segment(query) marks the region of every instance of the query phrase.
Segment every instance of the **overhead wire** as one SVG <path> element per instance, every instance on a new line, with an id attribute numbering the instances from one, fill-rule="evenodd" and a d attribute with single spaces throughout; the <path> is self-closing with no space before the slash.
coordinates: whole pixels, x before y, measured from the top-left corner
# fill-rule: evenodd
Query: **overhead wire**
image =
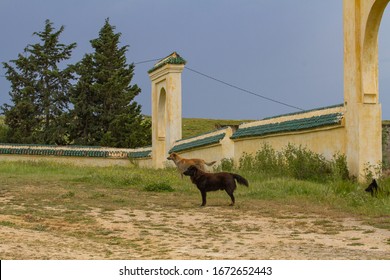
<path id="1" fill-rule="evenodd" d="M 134 65 L 147 63 L 157 61 L 163 59 L 161 58 L 156 58 L 158 59 L 153 59 L 142 61 L 137 62 L 133 63 Z"/>
<path id="2" fill-rule="evenodd" d="M 264 96 L 259 94 L 242 88 L 226 82 L 203 73 L 193 69 L 186 66 L 185 67 L 186 69 L 200 75 L 205 77 L 223 84 L 230 87 L 246 93 L 250 94 L 269 101 L 292 108 L 297 109 L 301 111 L 305 111 L 302 108 L 288 104 L 284 102 Z"/>
<path id="3" fill-rule="evenodd" d="M 272 102 L 285 106 L 302 111 L 304 111 L 304 109 L 284 102 L 271 98 L 265 96 L 254 92 L 243 88 L 224 81 L 216 78 L 212 76 L 191 68 L 185 65 L 185 69 L 202 76 L 212 80 L 230 87 L 240 91 L 266 100 Z M 161 60 L 161 58 L 157 58 L 155 59 L 151 59 L 137 62 L 133 63 L 135 65 L 147 63 Z M 1 77 L 5 77 L 7 76 L 1 75 L 0 74 Z"/>

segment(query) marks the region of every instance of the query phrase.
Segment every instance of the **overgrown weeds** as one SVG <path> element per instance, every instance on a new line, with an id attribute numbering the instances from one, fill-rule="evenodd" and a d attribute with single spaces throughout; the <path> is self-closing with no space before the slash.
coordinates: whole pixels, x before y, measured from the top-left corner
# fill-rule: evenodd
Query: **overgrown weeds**
<path id="1" fill-rule="evenodd" d="M 277 151 L 268 144 L 264 144 L 262 148 L 255 155 L 245 154 L 240 159 L 238 169 L 246 171 L 253 171 L 260 172 L 272 177 L 289 177 L 300 180 L 307 180 L 323 182 L 331 179 L 336 180 L 345 180 L 349 178 L 349 174 L 347 166 L 346 157 L 343 155 L 335 154 L 331 160 L 326 159 L 324 156 L 313 152 L 302 146 L 296 146 L 289 144 L 281 151 Z"/>
<path id="2" fill-rule="evenodd" d="M 381 194 L 376 197 L 372 197 L 364 191 L 366 184 L 359 184 L 354 178 L 350 178 L 347 166 L 346 156 L 336 153 L 331 159 L 327 159 L 323 156 L 313 152 L 302 146 L 287 145 L 283 150 L 277 151 L 268 144 L 264 144 L 262 148 L 255 154 L 245 154 L 240 158 L 238 166 L 234 166 L 232 159 L 223 160 L 217 169 L 232 172 L 238 172 L 248 179 L 251 187 L 243 195 L 247 198 L 277 201 L 293 204 L 304 205 L 308 203 L 322 207 L 329 207 L 343 211 L 371 216 L 380 215 L 390 215 L 390 195 L 383 195 L 390 192 L 390 178 L 380 178 L 378 182 L 382 190 Z M 390 227 L 390 223 L 386 226 Z"/>

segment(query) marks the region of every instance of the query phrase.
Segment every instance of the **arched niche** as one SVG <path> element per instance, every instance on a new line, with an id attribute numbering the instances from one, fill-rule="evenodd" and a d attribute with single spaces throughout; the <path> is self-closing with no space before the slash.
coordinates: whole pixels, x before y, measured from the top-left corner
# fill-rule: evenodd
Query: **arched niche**
<path id="1" fill-rule="evenodd" d="M 166 96 L 166 92 L 164 88 L 163 87 L 160 91 L 158 101 L 158 116 L 157 123 L 158 121 L 157 128 L 157 136 L 159 140 L 165 140 L 166 134 L 166 102 L 167 98 Z"/>
<path id="2" fill-rule="evenodd" d="M 364 39 L 363 43 L 362 64 L 362 72 L 363 94 L 363 103 L 370 104 L 374 104 L 378 103 L 378 93 L 379 95 L 378 86 L 378 34 L 381 21 L 384 12 L 389 0 L 376 0 L 373 4 L 367 18 L 365 29 Z"/>

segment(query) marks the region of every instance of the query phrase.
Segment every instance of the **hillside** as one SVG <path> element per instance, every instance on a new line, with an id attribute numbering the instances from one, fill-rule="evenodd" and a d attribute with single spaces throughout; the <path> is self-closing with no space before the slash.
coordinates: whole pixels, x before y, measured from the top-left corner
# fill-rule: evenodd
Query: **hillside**
<path id="1" fill-rule="evenodd" d="M 182 128 L 182 137 L 187 138 L 195 136 L 216 130 L 218 125 L 238 125 L 246 122 L 250 122 L 252 120 L 232 120 L 216 119 L 194 118 L 183 118 L 182 123 L 183 127 Z M 5 131 L 6 129 L 4 123 L 4 116 L 0 116 L 0 141 L 2 137 L 5 137 Z M 390 120 L 383 120 L 383 125 L 390 125 Z M 150 118 L 150 116 L 146 116 L 146 118 Z"/>
<path id="2" fill-rule="evenodd" d="M 231 125 L 238 125 L 245 122 L 249 122 L 249 120 L 231 120 L 213 119 L 191 118 L 183 118 L 182 123 L 182 138 L 186 138 L 199 135 L 208 132 L 215 130 L 220 126 Z"/>
<path id="3" fill-rule="evenodd" d="M 218 125 L 238 125 L 245 122 L 247 122 L 250 120 L 232 120 L 214 119 L 192 118 L 183 118 L 182 123 L 183 127 L 182 128 L 182 137 L 185 138 L 191 137 L 216 130 Z M 6 130 L 6 126 L 4 124 L 4 116 L 0 116 L 0 142 L 4 142 Z M 146 118 L 150 118 L 150 116 L 146 116 Z"/>

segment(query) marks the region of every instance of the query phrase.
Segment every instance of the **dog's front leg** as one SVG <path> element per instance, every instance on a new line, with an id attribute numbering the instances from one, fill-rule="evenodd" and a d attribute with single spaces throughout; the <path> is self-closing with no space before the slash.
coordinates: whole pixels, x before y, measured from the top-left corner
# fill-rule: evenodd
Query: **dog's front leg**
<path id="1" fill-rule="evenodd" d="M 206 191 L 202 190 L 201 189 L 202 201 L 201 207 L 202 205 L 202 207 L 206 205 L 206 193 L 207 195 Z"/>

